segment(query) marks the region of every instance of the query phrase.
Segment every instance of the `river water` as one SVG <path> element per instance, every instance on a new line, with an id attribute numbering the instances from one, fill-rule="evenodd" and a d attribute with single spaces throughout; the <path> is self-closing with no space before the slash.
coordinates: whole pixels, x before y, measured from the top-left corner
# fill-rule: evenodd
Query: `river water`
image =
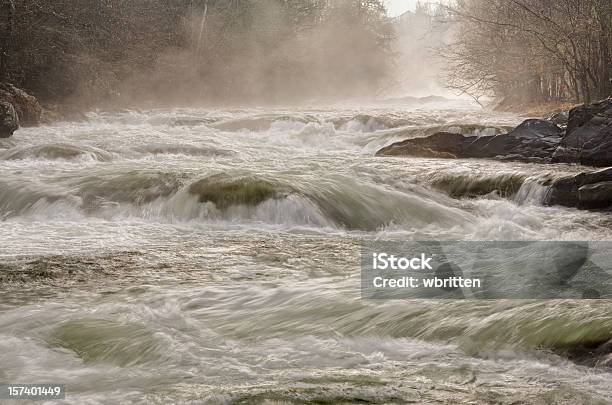
<path id="1" fill-rule="evenodd" d="M 376 150 L 395 141 L 445 130 L 470 134 L 497 134 L 521 122 L 520 117 L 482 112 L 471 107 L 445 104 L 412 108 L 228 109 L 186 109 L 89 113 L 87 121 L 23 129 L 0 143 L 0 383 L 65 383 L 69 403 L 262 403 L 357 403 L 607 403 L 612 397 L 611 370 L 577 364 L 555 353 L 554 348 L 612 335 L 611 301 L 503 301 L 363 300 L 360 295 L 359 248 L 361 239 L 440 240 L 609 240 L 611 214 L 541 206 L 545 180 L 580 171 L 580 167 L 471 160 L 374 157 Z"/>

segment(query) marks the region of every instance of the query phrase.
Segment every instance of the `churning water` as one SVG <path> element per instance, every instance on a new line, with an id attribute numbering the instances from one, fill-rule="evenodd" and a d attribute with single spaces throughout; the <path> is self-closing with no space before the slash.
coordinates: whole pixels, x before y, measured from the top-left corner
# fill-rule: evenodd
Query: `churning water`
<path id="1" fill-rule="evenodd" d="M 541 205 L 547 179 L 581 170 L 577 167 L 466 160 L 373 157 L 377 149 L 398 140 L 444 130 L 473 134 L 496 134 L 520 122 L 516 116 L 488 114 L 465 108 L 432 107 L 424 109 L 197 110 L 193 109 L 91 113 L 88 121 L 19 130 L 14 137 L 0 142 L 0 381 L 15 383 L 66 383 L 68 403 L 173 402 L 246 403 L 360 402 L 389 403 L 606 403 L 612 396 L 611 370 L 577 364 L 560 355 L 557 349 L 612 336 L 612 303 L 605 301 L 369 301 L 360 298 L 359 241 L 363 238 L 427 240 L 598 240 L 610 238 L 611 215 Z"/>

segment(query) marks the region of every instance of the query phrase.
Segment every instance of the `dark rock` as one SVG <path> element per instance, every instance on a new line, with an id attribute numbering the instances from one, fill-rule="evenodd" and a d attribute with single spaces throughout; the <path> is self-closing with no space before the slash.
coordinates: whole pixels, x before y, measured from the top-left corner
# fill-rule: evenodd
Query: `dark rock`
<path id="1" fill-rule="evenodd" d="M 606 113 L 609 117 L 610 112 L 609 109 L 612 108 L 612 99 L 608 99 L 595 103 L 578 106 L 569 111 L 569 114 L 567 128 L 567 133 L 570 134 L 575 130 L 588 124 L 595 117 Z"/>
<path id="2" fill-rule="evenodd" d="M 575 163 L 599 167 L 612 166 L 612 98 L 597 103 L 579 106 L 570 110 L 566 133 L 553 157 L 552 162 Z"/>
<path id="3" fill-rule="evenodd" d="M 18 114 L 20 125 L 26 127 L 39 125 L 42 112 L 42 109 L 36 98 L 11 84 L 5 83 L 0 83 L 0 101 L 11 103 Z"/>
<path id="4" fill-rule="evenodd" d="M 490 141 L 483 146 L 483 150 L 494 156 L 504 156 L 517 155 L 518 160 L 536 158 L 545 159 L 549 159 L 561 140 L 562 134 L 562 130 L 556 125 L 546 120 L 530 119 L 525 121 L 507 134 L 494 136 Z"/>
<path id="5" fill-rule="evenodd" d="M 579 205 L 583 207 L 594 208 L 605 208 L 612 205 L 612 181 L 605 181 L 581 186 L 578 190 L 578 195 Z"/>
<path id="6" fill-rule="evenodd" d="M 412 138 L 388 146 L 376 152 L 378 156 L 400 156 L 404 155 L 426 157 L 488 158 L 493 158 L 509 160 L 548 162 L 560 142 L 562 135 L 562 129 L 550 122 L 545 120 L 530 119 L 525 121 L 507 134 L 487 136 L 464 136 L 456 133 L 440 132 L 424 138 Z"/>
<path id="7" fill-rule="evenodd" d="M 464 146 L 468 142 L 468 138 L 476 138 L 474 137 L 466 137 L 460 134 L 444 132 L 440 132 L 429 136 L 420 138 L 413 138 L 392 144 L 381 149 L 375 154 L 378 156 L 406 156 L 433 157 L 437 153 L 442 154 L 446 157 L 456 157 L 461 154 Z"/>
<path id="8" fill-rule="evenodd" d="M 555 351 L 567 358 L 578 364 L 590 367 L 603 368 L 612 368 L 612 339 L 603 339 L 586 342 L 563 348 L 557 348 Z"/>
<path id="9" fill-rule="evenodd" d="M 12 104 L 4 101 L 0 101 L 0 138 L 7 138 L 11 136 L 19 127 L 19 120 L 18 115 Z"/>
<path id="10" fill-rule="evenodd" d="M 582 209 L 595 209 L 606 208 L 612 205 L 612 168 L 591 172 L 587 172 L 576 175 L 555 180 L 551 185 L 544 202 L 547 205 L 561 205 L 571 207 L 576 207 Z"/>
<path id="11" fill-rule="evenodd" d="M 531 119 L 525 121 L 507 134 L 491 136 L 464 136 L 442 132 L 423 138 L 412 138 L 387 146 L 376 153 L 380 156 L 406 156 L 464 158 L 493 158 L 503 160 L 514 160 L 543 163 L 575 163 L 599 167 L 612 166 L 612 98 L 595 103 L 576 107 L 568 113 L 556 113 L 547 120 Z M 565 133 L 559 125 L 567 125 Z"/>
<path id="12" fill-rule="evenodd" d="M 552 123 L 561 127 L 563 127 L 567 126 L 569 116 L 568 112 L 562 111 L 564 112 L 558 112 L 551 115 L 548 119 L 548 121 L 552 122 Z"/>

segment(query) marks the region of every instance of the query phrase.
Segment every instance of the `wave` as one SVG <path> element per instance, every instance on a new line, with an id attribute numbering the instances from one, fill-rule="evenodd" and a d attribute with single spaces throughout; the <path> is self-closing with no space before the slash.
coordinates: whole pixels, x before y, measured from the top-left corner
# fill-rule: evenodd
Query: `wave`
<path id="1" fill-rule="evenodd" d="M 471 356 L 488 358 L 498 356 L 522 357 L 522 353 L 529 353 L 525 357 L 531 358 L 538 353 L 553 360 L 557 356 L 578 360 L 583 364 L 611 366 L 612 319 L 609 315 L 610 305 L 608 301 L 553 300 L 479 300 L 410 300 L 374 303 L 363 303 L 358 296 L 353 301 L 320 293 L 313 293 L 313 289 L 303 285 L 294 292 L 291 306 L 286 305 L 286 295 L 281 292 L 258 291 L 254 290 L 234 292 L 242 297 L 247 296 L 258 305 L 228 315 L 217 329 L 231 334 L 235 324 L 240 323 L 242 329 L 260 337 L 293 336 L 323 333 L 331 329 L 339 336 L 375 336 L 381 339 L 392 339 L 410 338 L 432 343 L 452 345 Z M 346 288 L 350 290 L 356 279 L 346 280 Z M 335 308 L 330 313 L 323 308 Z M 593 348 L 590 354 L 582 350 Z M 309 309 L 300 312 L 300 307 Z"/>
<path id="2" fill-rule="evenodd" d="M 302 178 L 286 179 L 282 181 L 259 176 L 249 176 L 233 177 L 225 175 L 216 175 L 198 181 L 189 187 L 189 192 L 198 196 L 200 203 L 212 203 L 217 208 L 223 210 L 233 206 L 257 206 L 268 201 L 289 200 L 308 208 L 311 218 L 317 218 L 316 223 L 323 224 L 332 224 L 342 229 L 373 231 L 392 225 L 409 224 L 414 227 L 431 223 L 456 225 L 462 216 L 457 211 L 417 195 L 412 195 L 383 187 L 360 182 L 341 176 L 331 177 L 314 181 Z"/>
<path id="3" fill-rule="evenodd" d="M 453 198 L 474 198 L 494 193 L 501 198 L 508 198 L 514 196 L 521 188 L 527 176 L 520 173 L 503 173 L 495 175 L 454 174 L 452 173 L 442 173 L 440 174 L 435 174 L 431 180 L 431 184 L 436 188 L 446 193 Z"/>
<path id="4" fill-rule="evenodd" d="M 533 176 L 520 172 L 504 172 L 495 174 L 451 173 L 434 173 L 428 181 L 432 186 L 453 198 L 479 198 L 484 197 L 497 199 L 502 198 L 514 201 L 518 204 L 525 204 L 542 205 L 554 176 L 549 173 Z"/>
<path id="5" fill-rule="evenodd" d="M 344 228 L 354 230 L 376 231 L 384 228 L 398 226 L 403 228 L 414 229 L 431 224 L 436 224 L 440 226 L 452 226 L 471 221 L 466 214 L 457 209 L 446 206 L 426 196 L 408 192 L 403 192 L 384 186 L 360 182 L 353 179 L 340 176 L 335 176 L 324 179 L 320 179 L 315 183 L 303 184 L 301 192 L 318 206 L 324 214 L 335 223 Z"/>
<path id="6" fill-rule="evenodd" d="M 338 130 L 354 132 L 374 132 L 382 130 L 396 128 L 411 125 L 419 125 L 417 121 L 389 114 L 377 115 L 359 114 L 354 116 L 334 118 L 330 120 L 336 129 Z"/>
<path id="7" fill-rule="evenodd" d="M 217 122 L 221 119 L 217 117 L 190 117 L 186 116 L 184 117 L 175 117 L 170 120 L 170 124 L 173 126 L 177 126 L 194 127 L 204 125 L 209 125 Z M 154 123 L 154 122 L 148 121 Z"/>
<path id="8" fill-rule="evenodd" d="M 55 211 L 67 212 L 80 205 L 80 199 L 72 195 L 66 191 L 49 184 L 30 182 L 24 182 L 14 183 L 0 180 L 0 219 L 4 219 L 24 215 L 34 215 L 55 216 Z"/>
<path id="9" fill-rule="evenodd" d="M 137 151 L 149 154 L 159 155 L 166 154 L 193 156 L 226 156 L 231 155 L 235 152 L 229 150 L 212 147 L 206 147 L 184 144 L 151 144 L 153 145 L 148 145 L 138 148 Z"/>
<path id="10" fill-rule="evenodd" d="M 446 132 L 460 134 L 467 136 L 483 136 L 496 135 L 508 132 L 513 127 L 497 126 L 492 126 L 480 124 L 458 123 L 449 123 L 451 124 L 437 125 L 431 125 L 427 126 L 419 125 L 414 127 L 404 128 L 398 128 L 398 130 L 392 133 L 397 137 L 403 139 L 409 139 L 429 136 L 439 132 Z"/>
<path id="11" fill-rule="evenodd" d="M 470 216 L 456 208 L 446 206 L 425 195 L 403 192 L 383 186 L 361 182 L 342 176 L 313 179 L 302 176 L 272 176 L 240 172 L 215 174 L 194 180 L 180 174 L 160 172 L 131 171 L 115 173 L 100 173 L 82 178 L 69 178 L 54 184 L 24 183 L 5 183 L 0 191 L 0 216 L 5 218 L 23 215 L 55 215 L 63 209 L 77 212 L 81 215 L 108 217 L 131 216 L 157 221 L 239 221 L 326 227 L 350 230 L 374 231 L 391 226 L 415 228 L 426 225 L 453 226 L 471 220 Z"/>
<path id="12" fill-rule="evenodd" d="M 52 143 L 26 147 L 12 148 L 0 154 L 0 160 L 21 160 L 26 159 L 67 160 L 86 159 L 105 162 L 112 161 L 112 153 L 91 146 L 66 144 L 67 143 Z"/>
<path id="13" fill-rule="evenodd" d="M 514 197 L 514 201 L 520 204 L 524 204 L 543 205 L 547 194 L 550 189 L 551 181 L 552 176 L 547 174 L 544 175 L 527 177 L 517 192 Z"/>
<path id="14" fill-rule="evenodd" d="M 146 204 L 163 197 L 167 197 L 177 192 L 186 180 L 181 174 L 156 171 L 148 171 L 132 170 L 132 171 L 113 173 L 106 173 L 79 179 L 72 184 L 77 187 L 76 194 L 83 202 L 83 207 L 88 210 L 95 210 L 108 204 L 129 203 L 139 205 Z"/>
<path id="15" fill-rule="evenodd" d="M 159 339 L 157 334 L 147 328 L 143 325 L 124 323 L 101 319 L 79 319 L 67 321 L 56 327 L 47 339 L 47 343 L 52 347 L 56 347 L 72 351 L 86 363 L 108 363 L 122 367 L 127 367 L 158 360 L 162 357 L 162 353 L 169 351 L 163 341 Z"/>
<path id="16" fill-rule="evenodd" d="M 320 122 L 318 118 L 314 116 L 305 114 L 303 115 L 298 114 L 294 115 L 272 114 L 266 114 L 266 115 L 234 119 L 224 121 L 212 124 L 212 127 L 222 131 L 231 132 L 247 131 L 254 132 L 261 132 L 269 130 L 275 122 L 290 122 L 306 124 L 313 122 L 314 123 L 318 123 Z"/>
<path id="17" fill-rule="evenodd" d="M 168 173 L 140 171 L 133 170 L 126 172 L 97 173 L 89 176 L 76 178 L 69 178 L 53 182 L 24 181 L 12 182 L 7 180 L 0 182 L 0 219 L 24 215 L 45 216 L 57 216 L 70 215 L 77 211 L 80 215 L 95 214 L 106 208 L 115 208 L 121 204 L 142 205 L 175 193 L 183 184 L 182 176 Z"/>

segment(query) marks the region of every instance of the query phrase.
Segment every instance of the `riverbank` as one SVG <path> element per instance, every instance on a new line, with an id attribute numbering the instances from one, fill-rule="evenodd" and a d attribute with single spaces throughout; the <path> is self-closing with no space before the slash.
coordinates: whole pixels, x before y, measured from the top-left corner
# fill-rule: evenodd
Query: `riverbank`
<path id="1" fill-rule="evenodd" d="M 502 113 L 514 113 L 522 117 L 529 118 L 547 118 L 552 116 L 555 114 L 566 112 L 579 105 L 571 102 L 557 102 L 535 103 L 507 103 L 502 101 L 494 104 L 492 108 L 494 111 Z"/>
<path id="2" fill-rule="evenodd" d="M 612 205 L 612 157 L 612 98 L 595 103 L 577 106 L 566 112 L 556 114 L 547 119 L 528 119 L 507 133 L 489 135 L 477 134 L 469 136 L 454 132 L 439 132 L 423 137 L 409 137 L 405 140 L 388 145 L 377 152 L 377 156 L 409 156 L 452 159 L 466 159 L 473 158 L 530 162 L 543 164 L 560 163 L 578 164 L 584 166 L 583 173 L 565 178 L 540 179 L 540 184 L 548 188 L 543 203 L 547 205 L 562 205 L 587 209 L 606 209 Z M 608 168 L 593 172 L 589 167 Z"/>

